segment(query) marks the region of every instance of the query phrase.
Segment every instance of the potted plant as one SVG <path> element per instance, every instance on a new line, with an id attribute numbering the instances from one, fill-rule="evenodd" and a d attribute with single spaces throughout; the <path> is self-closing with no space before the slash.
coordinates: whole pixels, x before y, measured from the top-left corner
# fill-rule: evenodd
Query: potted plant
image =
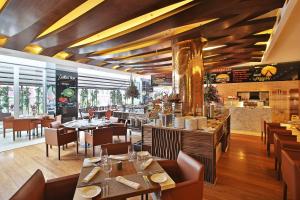
<path id="1" fill-rule="evenodd" d="M 133 107 L 134 102 L 134 98 L 138 98 L 139 96 L 139 92 L 135 84 L 134 83 L 133 79 L 131 78 L 130 86 L 127 88 L 126 92 L 126 96 L 127 98 L 131 98 L 131 103 Z"/>

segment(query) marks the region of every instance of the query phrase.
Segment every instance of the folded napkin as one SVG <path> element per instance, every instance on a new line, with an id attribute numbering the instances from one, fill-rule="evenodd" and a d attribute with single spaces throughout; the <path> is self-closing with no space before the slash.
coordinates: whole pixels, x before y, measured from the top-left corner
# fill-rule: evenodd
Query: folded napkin
<path id="1" fill-rule="evenodd" d="M 116 179 L 116 181 L 126 185 L 134 189 L 138 189 L 140 188 L 140 184 L 132 181 L 128 180 L 121 176 L 117 176 Z"/>
<path id="2" fill-rule="evenodd" d="M 93 163 L 88 160 L 90 159 L 85 158 L 83 162 L 83 167 L 89 167 L 93 166 Z"/>
<path id="3" fill-rule="evenodd" d="M 152 162 L 153 160 L 153 158 L 148 159 L 146 162 L 144 162 L 142 167 L 144 171 Z"/>
<path id="4" fill-rule="evenodd" d="M 128 155 L 110 155 L 109 158 L 115 160 L 128 160 Z"/>
<path id="5" fill-rule="evenodd" d="M 93 168 L 93 170 L 81 181 L 85 183 L 86 183 L 90 181 L 100 170 L 102 168 L 98 167 L 97 167 Z"/>

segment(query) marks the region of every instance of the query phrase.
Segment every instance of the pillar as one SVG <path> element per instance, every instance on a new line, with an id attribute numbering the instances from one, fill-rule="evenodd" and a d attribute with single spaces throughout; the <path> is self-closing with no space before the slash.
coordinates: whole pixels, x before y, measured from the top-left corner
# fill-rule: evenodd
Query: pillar
<path id="1" fill-rule="evenodd" d="M 173 71 L 175 72 L 174 79 L 174 90 L 178 91 L 178 92 L 183 103 L 182 107 L 183 115 L 196 115 L 196 109 L 202 110 L 204 101 L 204 88 L 203 84 L 204 82 L 203 78 L 204 76 L 204 68 L 202 52 L 203 47 L 207 41 L 203 38 L 198 38 L 196 39 L 187 40 L 179 42 L 173 42 L 172 46 L 173 66 Z"/>

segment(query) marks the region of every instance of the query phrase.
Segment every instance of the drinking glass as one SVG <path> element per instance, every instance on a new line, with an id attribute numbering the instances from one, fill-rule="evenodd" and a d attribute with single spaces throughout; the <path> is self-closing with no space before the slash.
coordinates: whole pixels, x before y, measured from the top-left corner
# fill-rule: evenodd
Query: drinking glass
<path id="1" fill-rule="evenodd" d="M 102 164 L 102 167 L 103 171 L 107 174 L 107 178 L 105 178 L 106 181 L 111 180 L 110 175 L 110 174 L 112 170 L 112 163 L 110 159 L 105 160 Z"/>
<path id="2" fill-rule="evenodd" d="M 100 150 L 101 155 L 101 159 L 103 159 L 103 163 L 104 162 L 108 160 L 108 155 L 107 148 L 101 148 L 101 152 Z"/>
<path id="3" fill-rule="evenodd" d="M 133 162 L 135 157 L 135 152 L 132 145 L 128 145 L 128 158 L 130 162 Z"/>
<path id="4" fill-rule="evenodd" d="M 143 175 L 144 171 L 143 173 L 144 170 L 145 158 L 144 156 L 137 156 L 137 160 L 138 172 L 136 172 L 140 175 Z"/>

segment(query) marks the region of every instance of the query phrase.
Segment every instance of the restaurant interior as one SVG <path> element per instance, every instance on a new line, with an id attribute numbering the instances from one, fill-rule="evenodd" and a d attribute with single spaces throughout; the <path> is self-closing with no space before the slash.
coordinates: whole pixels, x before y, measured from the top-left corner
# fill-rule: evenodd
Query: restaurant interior
<path id="1" fill-rule="evenodd" d="M 0 200 L 125 200 L 245 200 L 300 200 L 300 104 L 299 100 L 300 86 L 300 0 L 88 0 L 0 0 Z"/>

